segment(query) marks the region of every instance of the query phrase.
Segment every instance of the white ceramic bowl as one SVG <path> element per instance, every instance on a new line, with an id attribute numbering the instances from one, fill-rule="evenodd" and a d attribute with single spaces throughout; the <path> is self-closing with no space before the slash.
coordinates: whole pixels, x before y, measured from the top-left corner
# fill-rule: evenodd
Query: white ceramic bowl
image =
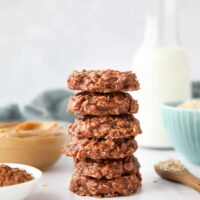
<path id="1" fill-rule="evenodd" d="M 0 199 L 3 200 L 22 200 L 26 198 L 33 190 L 37 184 L 39 180 L 42 176 L 42 172 L 39 170 L 33 167 L 21 164 L 7 163 L 0 163 L 0 165 L 3 164 L 7 165 L 13 168 L 19 168 L 25 170 L 34 177 L 34 179 L 30 181 L 23 183 L 18 184 L 9 186 L 6 186 L 0 187 Z"/>

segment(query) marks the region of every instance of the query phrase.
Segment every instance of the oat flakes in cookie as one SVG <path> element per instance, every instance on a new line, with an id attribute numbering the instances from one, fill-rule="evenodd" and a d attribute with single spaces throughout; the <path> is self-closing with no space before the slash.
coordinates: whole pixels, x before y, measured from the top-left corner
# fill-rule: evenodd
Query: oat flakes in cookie
<path id="1" fill-rule="evenodd" d="M 70 185 L 70 190 L 75 193 L 82 196 L 88 196 L 105 197 L 126 196 L 136 192 L 141 186 L 141 177 L 139 171 L 138 173 L 129 175 L 125 175 L 119 178 L 111 179 L 112 180 L 90 178 L 85 176 L 82 176 L 76 172 L 73 176 Z"/>
<path id="2" fill-rule="evenodd" d="M 138 112 L 139 106 L 137 102 L 130 94 L 124 92 L 138 90 L 140 86 L 135 74 L 131 72 L 121 72 L 113 70 L 84 70 L 80 72 L 76 71 L 71 74 L 68 80 L 68 87 L 73 90 L 80 90 L 81 92 L 71 96 L 67 107 L 67 111 L 80 116 L 70 125 L 68 130 L 71 140 L 67 146 L 62 150 L 66 155 L 74 158 L 74 163 L 75 171 L 70 184 L 71 191 L 79 195 L 86 196 L 105 197 L 126 196 L 136 192 L 141 186 L 140 164 L 133 154 L 137 149 L 137 144 L 135 137 L 142 132 L 140 126 L 140 122 L 132 115 Z"/>
<path id="3" fill-rule="evenodd" d="M 76 137 L 72 137 L 72 138 L 69 144 L 64 148 L 63 153 L 64 153 L 68 156 L 70 156 L 76 158 L 80 160 L 83 160 L 87 158 L 95 160 L 106 159 L 115 159 L 124 158 L 128 156 L 131 156 L 136 150 L 138 146 L 137 147 L 137 142 L 132 138 L 128 138 L 112 140 L 108 140 L 102 139 L 104 140 L 98 139 L 77 139 Z"/>
<path id="4" fill-rule="evenodd" d="M 110 93 L 106 94 L 100 93 L 95 93 L 81 92 L 71 96 L 67 109 L 67 111 L 75 114 L 84 115 L 95 115 L 100 116 L 111 115 L 132 114 L 137 112 L 139 108 L 137 101 L 133 99 L 131 95 L 127 93 L 118 93 L 120 92 L 114 93 Z"/>
<path id="5" fill-rule="evenodd" d="M 103 179 L 101 178 L 108 179 L 112 179 L 121 177 L 124 175 L 132 174 L 136 174 L 139 171 L 140 165 L 137 159 L 133 156 L 130 156 L 122 159 L 106 160 L 95 161 L 90 159 L 82 160 L 75 159 L 74 162 L 76 170 L 81 176 L 85 176 L 90 177 L 97 179 Z"/>
<path id="6" fill-rule="evenodd" d="M 73 71 L 73 72 L 68 79 L 68 88 L 72 89 L 73 90 L 78 90 L 90 92 L 101 92 L 103 93 L 129 91 L 138 90 L 140 86 L 139 87 L 139 83 L 137 80 L 136 74 L 131 72 L 132 71 L 122 72 L 114 70 L 90 70 L 88 71 L 84 70 L 80 72 L 76 71 Z"/>
<path id="7" fill-rule="evenodd" d="M 118 116 L 86 116 L 75 119 L 74 123 L 70 125 L 68 130 L 71 135 L 75 136 L 80 139 L 87 138 L 101 138 L 110 139 L 127 138 L 133 136 L 135 136 L 141 133 L 140 123 L 139 122 L 136 118 L 131 115 L 122 115 Z"/>

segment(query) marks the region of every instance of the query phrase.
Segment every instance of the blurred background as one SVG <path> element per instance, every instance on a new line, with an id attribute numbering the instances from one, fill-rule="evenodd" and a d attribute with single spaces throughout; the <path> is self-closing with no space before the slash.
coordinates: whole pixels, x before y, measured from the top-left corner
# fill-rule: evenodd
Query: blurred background
<path id="1" fill-rule="evenodd" d="M 25 104 L 45 90 L 57 88 L 66 88 L 66 77 L 71 73 L 73 69 L 93 68 L 101 66 L 105 68 L 115 67 L 120 70 L 129 70 L 134 54 L 141 43 L 143 37 L 145 21 L 145 0 L 49 0 L 0 0 L 0 101 L 0 105 L 16 102 L 20 104 Z M 200 30 L 199 22 L 200 16 L 200 0 L 179 0 L 178 13 L 178 20 L 181 42 L 188 52 L 191 71 L 191 80 L 200 80 L 200 38 L 199 40 Z"/>
<path id="2" fill-rule="evenodd" d="M 160 181 L 154 172 L 154 164 L 164 159 L 174 158 L 182 160 L 182 156 L 192 163 L 200 165 L 200 101 L 185 101 L 194 98 L 200 98 L 200 0 L 0 0 L 0 162 L 17 163 L 23 163 L 47 170 L 42 181 L 42 185 L 31 200 L 36 199 L 66 199 L 66 179 L 71 177 L 72 169 L 69 158 L 67 164 L 65 156 L 51 169 L 47 169 L 61 157 L 61 149 L 72 139 L 67 130 L 69 123 L 74 121 L 75 115 L 66 112 L 66 106 L 73 91 L 67 89 L 67 78 L 73 70 L 94 69 L 113 69 L 122 71 L 131 70 L 136 73 L 142 89 L 137 92 L 130 93 L 139 103 L 139 112 L 136 117 L 140 122 L 143 133 L 137 139 L 139 149 L 136 153 L 142 166 L 141 171 L 144 178 L 143 186 L 144 190 L 137 195 L 146 195 L 161 199 L 187 199 L 199 199 L 199 193 L 193 193 L 185 188 L 178 188 L 170 183 Z M 188 167 L 199 177 L 199 166 Z M 187 167 L 191 166 L 183 159 Z M 68 169 L 68 175 L 64 174 Z M 55 187 L 60 189 L 54 191 Z M 68 199 L 72 198 L 71 193 Z"/>

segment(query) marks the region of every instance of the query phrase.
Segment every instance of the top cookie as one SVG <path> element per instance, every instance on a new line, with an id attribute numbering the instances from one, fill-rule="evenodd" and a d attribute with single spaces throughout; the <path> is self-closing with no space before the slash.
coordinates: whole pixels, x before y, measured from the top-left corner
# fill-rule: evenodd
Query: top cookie
<path id="1" fill-rule="evenodd" d="M 130 71 L 124 72 L 117 71 L 113 70 L 90 70 L 88 71 L 84 70 L 80 72 L 76 71 L 73 71 L 73 72 L 68 79 L 68 85 L 69 89 L 75 90 L 79 90 L 89 92 L 101 92 L 103 93 L 129 91 L 138 90 L 140 86 L 138 81 L 136 75 Z"/>

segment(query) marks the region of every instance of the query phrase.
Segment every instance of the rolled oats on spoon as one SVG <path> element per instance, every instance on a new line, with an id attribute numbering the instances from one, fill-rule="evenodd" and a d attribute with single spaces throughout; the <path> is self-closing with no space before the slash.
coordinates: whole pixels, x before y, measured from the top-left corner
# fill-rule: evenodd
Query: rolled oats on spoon
<path id="1" fill-rule="evenodd" d="M 175 160 L 171 159 L 169 160 L 160 162 L 156 164 L 155 164 L 154 168 L 158 175 L 165 179 L 172 181 L 181 183 L 190 187 L 200 192 L 200 179 L 193 175 L 179 160 Z"/>

